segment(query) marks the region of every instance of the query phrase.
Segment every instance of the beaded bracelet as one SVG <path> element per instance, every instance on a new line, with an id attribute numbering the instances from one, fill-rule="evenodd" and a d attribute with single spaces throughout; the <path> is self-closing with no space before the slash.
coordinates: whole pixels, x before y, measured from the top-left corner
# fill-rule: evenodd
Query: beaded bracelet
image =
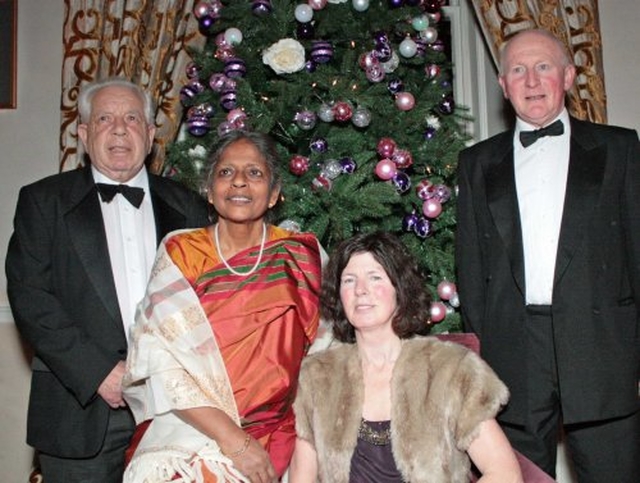
<path id="1" fill-rule="evenodd" d="M 240 449 L 232 453 L 226 454 L 226 456 L 230 458 L 234 458 L 239 456 L 246 452 L 250 444 L 251 440 L 251 435 L 247 434 L 242 446 Z"/>

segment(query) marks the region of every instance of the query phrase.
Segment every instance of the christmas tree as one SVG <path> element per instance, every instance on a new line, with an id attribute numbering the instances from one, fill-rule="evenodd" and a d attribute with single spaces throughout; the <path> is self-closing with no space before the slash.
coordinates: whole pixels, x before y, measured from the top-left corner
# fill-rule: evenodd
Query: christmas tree
<path id="1" fill-rule="evenodd" d="M 286 0 L 200 0 L 193 9 L 207 43 L 202 51 L 192 52 L 193 62 L 187 69 L 188 82 L 182 87 L 181 99 L 184 106 L 186 134 L 169 147 L 165 174 L 198 188 L 207 150 L 217 137 L 233 129 L 251 129 L 270 133 L 278 144 L 283 174 L 282 200 L 277 206 L 276 221 L 281 225 L 315 233 L 329 254 L 336 243 L 358 232 L 384 230 L 398 233 L 426 274 L 435 301 L 432 307 L 433 332 L 460 331 L 453 259 L 455 170 L 458 152 L 467 142 L 462 123 L 465 119 L 453 99 L 450 55 L 441 9 L 443 0 L 309 0 L 305 2 Z"/>

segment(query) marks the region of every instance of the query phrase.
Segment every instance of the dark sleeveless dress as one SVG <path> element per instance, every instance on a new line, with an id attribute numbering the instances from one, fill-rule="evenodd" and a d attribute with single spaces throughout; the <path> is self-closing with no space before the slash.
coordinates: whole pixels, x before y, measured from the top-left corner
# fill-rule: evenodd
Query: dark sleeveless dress
<path id="1" fill-rule="evenodd" d="M 362 419 L 359 430 L 357 444 L 351 462 L 349 483 L 404 483 L 403 479 L 397 468 L 392 452 L 390 434 L 390 421 L 379 421 L 373 422 Z"/>

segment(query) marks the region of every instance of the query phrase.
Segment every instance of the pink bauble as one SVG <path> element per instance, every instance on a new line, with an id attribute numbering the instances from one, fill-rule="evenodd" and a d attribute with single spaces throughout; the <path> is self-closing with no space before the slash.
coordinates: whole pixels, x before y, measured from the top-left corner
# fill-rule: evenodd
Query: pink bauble
<path id="1" fill-rule="evenodd" d="M 333 114 L 336 121 L 343 122 L 349 121 L 353 115 L 353 109 L 350 103 L 344 101 L 340 101 L 335 103 L 332 109 Z"/>
<path id="2" fill-rule="evenodd" d="M 235 108 L 228 112 L 225 119 L 235 125 L 244 120 L 247 116 L 245 112 L 240 108 Z"/>
<path id="3" fill-rule="evenodd" d="M 389 159 L 385 158 L 378 162 L 375 169 L 375 173 L 380 179 L 385 180 L 389 180 L 395 176 L 397 169 L 395 163 Z"/>
<path id="4" fill-rule="evenodd" d="M 415 191 L 416 189 L 416 194 L 421 200 L 425 201 L 433 197 L 433 193 L 434 187 L 433 183 L 427 179 L 422 179 L 416 186 Z"/>
<path id="5" fill-rule="evenodd" d="M 433 198 L 424 201 L 422 209 L 424 216 L 428 218 L 433 219 L 438 217 L 442 211 L 442 206 L 439 200 Z"/>
<path id="6" fill-rule="evenodd" d="M 307 172 L 309 168 L 310 164 L 310 160 L 306 157 L 301 155 L 295 155 L 291 158 L 289 166 L 290 172 L 297 176 L 301 176 Z"/>
<path id="7" fill-rule="evenodd" d="M 431 322 L 438 323 L 442 321 L 446 316 L 447 310 L 445 304 L 441 302 L 433 302 L 430 307 L 430 312 Z"/>
<path id="8" fill-rule="evenodd" d="M 439 296 L 442 300 L 450 300 L 457 292 L 456 285 L 452 282 L 446 280 L 439 283 L 437 287 L 437 292 Z"/>
<path id="9" fill-rule="evenodd" d="M 361 54 L 359 58 L 359 65 L 364 71 L 374 66 L 379 66 L 380 62 L 374 54 L 371 51 L 366 53 Z"/>
<path id="10" fill-rule="evenodd" d="M 231 47 L 231 45 L 227 40 L 224 32 L 216 35 L 215 39 L 215 43 L 217 47 Z"/>
<path id="11" fill-rule="evenodd" d="M 193 11 L 196 18 L 200 18 L 209 14 L 209 10 L 210 6 L 208 2 L 203 0 L 203 1 L 198 2 L 195 6 Z"/>
<path id="12" fill-rule="evenodd" d="M 396 106 L 399 110 L 404 111 L 408 111 L 414 108 L 415 104 L 415 98 L 411 93 L 407 92 L 401 92 L 396 94 L 395 101 Z"/>
<path id="13" fill-rule="evenodd" d="M 381 157 L 386 158 L 391 158 L 397 146 L 396 142 L 392 139 L 387 137 L 383 137 L 378 141 L 377 148 L 377 152 Z"/>
<path id="14" fill-rule="evenodd" d="M 313 10 L 320 10 L 326 7 L 327 3 L 328 3 L 327 0 L 308 0 L 309 7 L 310 5 Z"/>
<path id="15" fill-rule="evenodd" d="M 396 149 L 393 154 L 391 159 L 392 159 L 398 168 L 403 169 L 409 168 L 413 163 L 413 158 L 411 152 L 407 150 L 403 149 Z"/>

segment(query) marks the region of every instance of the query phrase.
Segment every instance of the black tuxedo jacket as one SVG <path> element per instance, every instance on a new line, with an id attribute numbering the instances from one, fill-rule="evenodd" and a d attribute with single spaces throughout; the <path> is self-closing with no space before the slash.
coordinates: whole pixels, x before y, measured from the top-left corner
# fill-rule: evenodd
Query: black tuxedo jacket
<path id="1" fill-rule="evenodd" d="M 637 134 L 631 130 L 571 119 L 570 161 L 555 269 L 552 308 L 563 419 L 565 423 L 600 420 L 629 414 L 639 408 L 638 383 L 640 371 L 640 149 Z M 513 131 L 508 131 L 461 151 L 459 162 L 459 196 L 457 202 L 456 261 L 463 321 L 467 330 L 477 333 L 481 341 L 481 353 L 511 390 L 511 399 L 500 419 L 514 423 L 524 423 L 527 369 L 523 330 L 525 321 L 525 286 L 523 246 L 514 172 Z"/>
<path id="2" fill-rule="evenodd" d="M 14 232 L 10 240 L 6 259 L 7 291 L 15 322 L 21 334 L 34 350 L 27 434 L 28 444 L 46 453 L 61 457 L 91 457 L 101 449 L 108 421 L 110 407 L 96 394 L 97 388 L 118 362 L 126 358 L 127 345 L 116 294 L 99 200 L 90 168 L 83 169 L 54 175 L 22 188 L 19 195 L 14 222 Z M 208 223 L 208 208 L 205 200 L 176 182 L 149 174 L 149 183 L 156 222 L 158 242 L 168 232 L 179 228 L 203 226 Z"/>

